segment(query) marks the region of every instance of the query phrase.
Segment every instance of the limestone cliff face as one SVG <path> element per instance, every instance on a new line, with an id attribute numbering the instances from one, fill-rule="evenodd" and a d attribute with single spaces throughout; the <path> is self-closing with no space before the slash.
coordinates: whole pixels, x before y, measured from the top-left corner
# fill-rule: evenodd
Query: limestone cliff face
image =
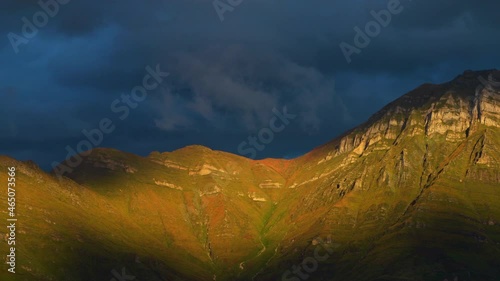
<path id="1" fill-rule="evenodd" d="M 466 72 L 449 82 L 439 85 L 425 84 L 389 104 L 359 127 L 297 159 L 297 170 L 288 180 L 288 188 L 314 190 L 308 198 L 322 197 L 327 204 L 333 203 L 349 195 L 374 189 L 384 189 L 388 192 L 396 192 L 405 186 L 413 192 L 432 186 L 443 177 L 451 177 L 454 182 L 465 183 L 469 181 L 496 184 L 500 183 L 500 158 L 498 154 L 500 119 L 500 90 L 494 87 L 496 71 Z M 311 200 L 309 205 L 312 209 L 318 201 Z M 485 78 L 488 83 L 481 82 L 481 77 Z"/>
<path id="2" fill-rule="evenodd" d="M 353 152 L 360 155 L 371 146 L 378 144 L 374 149 L 384 149 L 396 141 L 403 134 L 412 136 L 423 135 L 430 137 L 437 135 L 441 135 L 449 141 L 461 141 L 481 125 L 488 127 L 500 127 L 500 87 L 495 88 L 498 71 L 491 70 L 478 72 L 467 71 L 450 82 L 439 85 L 426 84 L 403 96 L 385 107 L 364 124 L 327 145 L 329 149 L 334 146 L 333 150 L 328 153 L 325 160 L 341 154 Z"/>
<path id="3" fill-rule="evenodd" d="M 500 121 L 500 90 L 495 91 L 491 89 L 483 89 L 479 91 L 474 100 L 473 120 L 477 120 L 482 124 L 487 125 L 485 126 L 499 127 Z"/>

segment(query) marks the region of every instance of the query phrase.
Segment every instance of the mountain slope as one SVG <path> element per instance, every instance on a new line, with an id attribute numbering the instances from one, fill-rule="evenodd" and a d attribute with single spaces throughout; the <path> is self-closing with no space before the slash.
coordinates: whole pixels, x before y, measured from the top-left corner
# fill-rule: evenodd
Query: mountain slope
<path id="1" fill-rule="evenodd" d="M 403 96 L 385 107 L 362 125 L 301 157 L 291 160 L 272 159 L 253 160 L 199 146 L 191 146 L 169 153 L 152 152 L 147 158 L 110 149 L 96 149 L 84 157 L 81 164 L 59 182 L 56 176 L 47 175 L 31 163 L 23 163 L 6 157 L 0 158 L 0 169 L 15 165 L 18 169 L 19 257 L 18 280 L 110 280 L 114 269 L 120 272 L 123 267 L 140 280 L 277 280 L 404 280 L 451 280 L 456 276 L 461 280 L 498 280 L 500 263 L 500 92 L 492 87 L 482 87 L 479 78 L 499 75 L 497 71 L 466 72 L 452 81 L 439 85 L 426 84 Z M 312 258 L 320 251 L 325 259 Z M 0 182 L 6 182 L 6 174 L 0 174 Z M 13 278 L 0 272 L 0 278 Z M 5 194 L 0 194 L 0 200 L 6 202 Z"/>

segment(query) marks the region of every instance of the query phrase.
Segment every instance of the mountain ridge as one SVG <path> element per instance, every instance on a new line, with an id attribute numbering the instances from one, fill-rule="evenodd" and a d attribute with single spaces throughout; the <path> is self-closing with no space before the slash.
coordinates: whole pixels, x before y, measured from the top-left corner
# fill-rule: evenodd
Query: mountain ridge
<path id="1" fill-rule="evenodd" d="M 189 146 L 170 152 L 152 152 L 146 157 L 111 149 L 96 149 L 82 156 L 82 163 L 61 180 L 40 171 L 30 164 L 6 158 L 0 166 L 15 165 L 19 167 L 19 184 L 25 191 L 20 197 L 21 209 L 33 211 L 19 214 L 26 222 L 20 235 L 26 242 L 21 251 L 32 260 L 21 273 L 37 280 L 87 280 L 112 278 L 109 273 L 119 261 L 142 280 L 271 280 L 303 280 L 298 272 L 286 275 L 287 270 L 313 256 L 319 244 L 330 250 L 328 259 L 317 263 L 316 270 L 307 271 L 309 280 L 442 280 L 456 276 L 463 280 L 497 280 L 500 263 L 500 91 L 482 86 L 477 76 L 493 74 L 493 70 L 484 72 L 467 72 L 444 84 L 422 86 L 396 100 L 360 126 L 297 158 L 252 160 L 245 157 L 200 146 Z M 35 251 L 40 244 L 44 253 L 63 253 L 64 258 L 50 261 L 63 267 L 56 270 Z M 86 265 L 78 270 L 77 261 Z M 399 107 L 400 103 L 411 107 L 406 109 Z M 415 99 L 414 95 L 428 99 Z"/>
<path id="2" fill-rule="evenodd" d="M 291 159 L 279 158 L 268 158 L 258 159 L 255 161 L 282 161 L 284 162 L 293 161 L 306 155 L 318 149 L 347 136 L 355 131 L 365 129 L 389 113 L 388 110 L 401 107 L 401 104 L 410 101 L 409 108 L 403 108 L 403 110 L 410 110 L 424 105 L 425 104 L 416 103 L 409 98 L 421 98 L 422 92 L 426 93 L 430 92 L 430 95 L 424 96 L 424 103 L 431 101 L 437 97 L 432 94 L 441 91 L 448 86 L 450 90 L 459 85 L 467 85 L 467 87 L 475 88 L 481 84 L 479 77 L 487 77 L 493 74 L 500 77 L 500 72 L 496 69 L 488 69 L 490 70 L 475 71 L 467 70 L 462 74 L 447 82 L 436 84 L 426 83 L 421 85 L 400 97 L 394 100 L 369 117 L 368 120 L 354 127 L 335 137 L 330 141 L 314 148 L 302 155 Z M 204 152 L 226 153 L 246 158 L 245 156 L 220 150 L 214 150 L 210 147 L 194 144 L 182 147 L 172 151 L 161 152 L 155 151 L 151 152 L 147 157 L 154 153 L 180 153 L 184 151 L 197 150 Z M 115 148 L 108 148 L 100 147 L 94 149 L 107 149 L 117 151 Z M 453 94 L 457 94 L 456 92 L 452 92 Z M 442 95 L 446 94 L 444 91 Z"/>

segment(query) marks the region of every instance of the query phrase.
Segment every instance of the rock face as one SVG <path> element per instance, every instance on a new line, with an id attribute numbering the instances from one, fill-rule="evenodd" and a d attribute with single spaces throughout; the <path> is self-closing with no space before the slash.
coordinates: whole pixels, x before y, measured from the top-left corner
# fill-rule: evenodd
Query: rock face
<path id="1" fill-rule="evenodd" d="M 360 155 L 370 146 L 383 140 L 394 141 L 403 134 L 414 136 L 421 134 L 430 137 L 437 135 L 445 136 L 447 140 L 454 141 L 462 140 L 481 125 L 498 128 L 500 124 L 500 78 L 494 78 L 500 76 L 499 72 L 495 70 L 476 72 L 467 71 L 452 81 L 441 85 L 426 84 L 405 95 L 387 106 L 377 113 L 367 122 L 339 139 L 333 141 L 335 148 L 333 155 L 337 155 L 353 151 Z"/>
<path id="2" fill-rule="evenodd" d="M 37 269 L 21 272 L 33 280 L 105 280 L 118 261 L 141 280 L 300 280 L 306 277 L 290 270 L 295 265 L 307 266 L 307 280 L 440 280 L 457 278 L 461 280 L 498 280 L 500 264 L 500 139 L 500 92 L 495 81 L 500 81 L 497 70 L 476 72 L 467 71 L 452 81 L 439 85 L 425 84 L 389 104 L 362 125 L 296 159 L 290 160 L 276 159 L 252 160 L 199 146 L 191 146 L 172 152 L 156 153 L 143 157 L 108 149 L 97 149 L 83 158 L 82 163 L 60 182 L 27 164 L 19 164 L 19 182 L 23 187 L 20 209 L 29 209 L 35 221 L 24 234 L 20 250 L 36 260 L 30 268 L 40 265 L 45 270 Z M 48 244 L 42 237 L 56 235 L 58 244 Z M 0 166 L 12 165 L 16 160 L 0 158 Z M 51 229 L 40 223 L 47 219 L 60 228 Z M 318 252 L 327 254 L 324 259 L 312 260 Z M 46 255 L 62 258 L 47 261 Z M 75 265 L 67 270 L 59 270 L 69 264 Z M 43 251 L 35 250 L 39 245 L 45 245 Z M 75 248 L 80 252 L 78 258 L 74 257 Z M 84 250 L 78 241 L 86 241 Z M 0 174 L 0 183 L 6 175 Z"/>

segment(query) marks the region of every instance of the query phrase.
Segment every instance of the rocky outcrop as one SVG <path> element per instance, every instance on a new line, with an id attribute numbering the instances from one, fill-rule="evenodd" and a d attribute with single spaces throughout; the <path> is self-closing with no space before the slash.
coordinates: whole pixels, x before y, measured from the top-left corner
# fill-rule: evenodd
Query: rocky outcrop
<path id="1" fill-rule="evenodd" d="M 354 153 L 361 156 L 369 147 L 375 150 L 388 149 L 393 142 L 397 140 L 404 130 L 409 136 L 422 135 L 429 137 L 440 134 L 450 141 L 457 141 L 462 140 L 480 125 L 492 127 L 500 127 L 500 89 L 483 84 L 481 77 L 489 77 L 489 83 L 494 84 L 492 72 L 496 74 L 495 70 L 483 72 L 475 72 L 467 71 L 452 81 L 441 85 L 435 85 L 427 84 L 407 94 L 385 107 L 367 122 L 356 129 L 333 141 L 334 150 L 328 153 L 324 158 L 319 160 L 318 164 L 331 160 L 335 156 L 345 153 Z"/>
<path id="2" fill-rule="evenodd" d="M 473 120 L 477 120 L 481 124 L 486 125 L 484 126 L 499 127 L 500 125 L 500 92 L 491 90 L 486 88 L 482 88 L 484 89 L 479 89 L 474 99 L 474 106 L 473 110 L 472 115 Z"/>
<path id="3" fill-rule="evenodd" d="M 172 183 L 170 183 L 166 181 L 164 181 L 153 179 L 154 183 L 159 186 L 164 186 L 172 189 L 181 190 L 182 192 L 183 188 Z"/>
<path id="4" fill-rule="evenodd" d="M 189 175 L 199 175 L 203 176 L 204 175 L 208 175 L 214 172 L 226 173 L 227 172 L 222 169 L 220 169 L 208 164 L 204 164 L 200 166 L 193 168 L 189 170 Z"/>

